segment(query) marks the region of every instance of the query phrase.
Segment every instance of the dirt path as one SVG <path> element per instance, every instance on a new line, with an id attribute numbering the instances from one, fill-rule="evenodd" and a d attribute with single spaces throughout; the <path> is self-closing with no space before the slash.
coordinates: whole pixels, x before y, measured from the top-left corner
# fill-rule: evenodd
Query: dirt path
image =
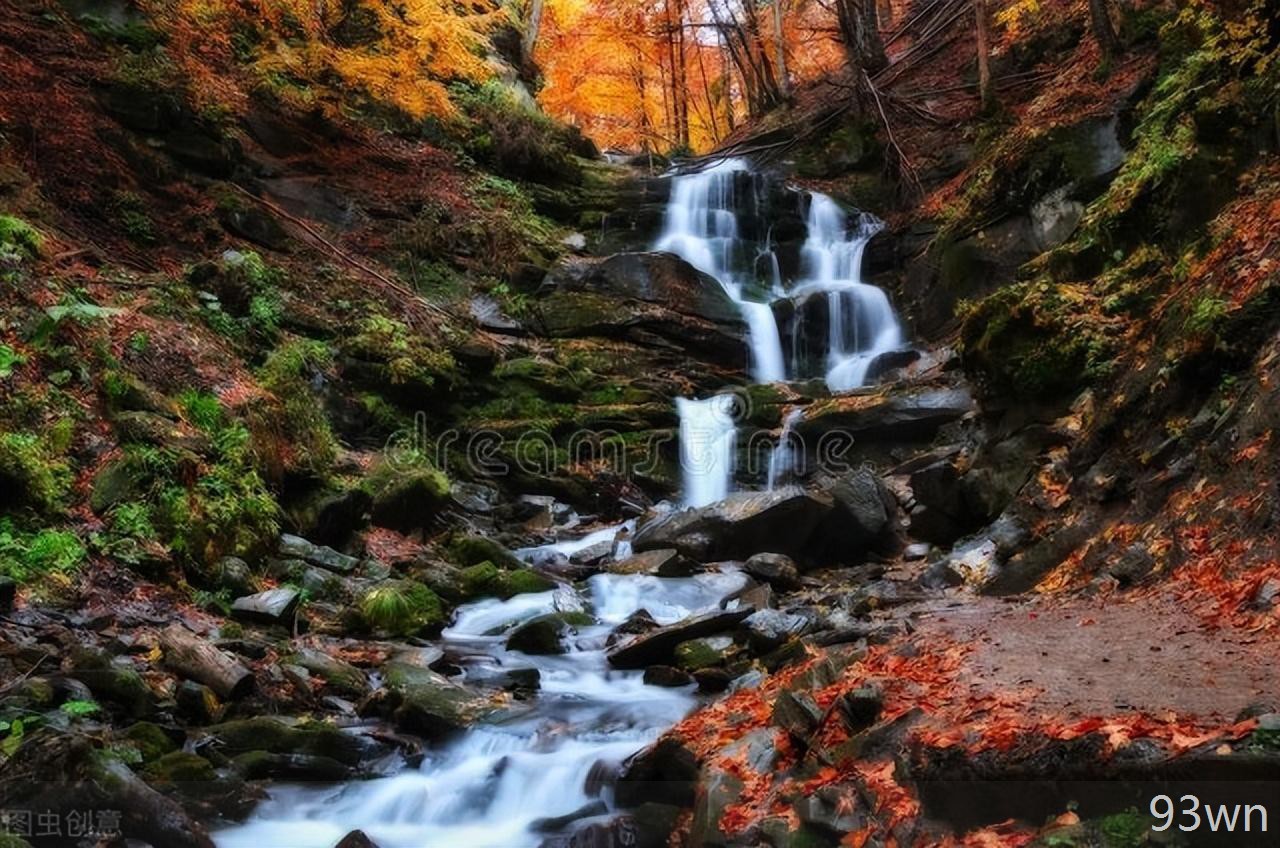
<path id="1" fill-rule="evenodd" d="M 1155 715 L 1172 710 L 1185 718 L 1230 723 L 1244 708 L 1260 704 L 1280 706 L 1280 669 L 1276 664 L 1280 635 L 1204 627 L 1171 600 L 1149 597 L 1121 602 L 1087 598 L 1049 604 L 1030 600 L 1010 602 L 989 598 L 966 598 L 931 603 L 915 610 L 915 623 L 926 640 L 931 633 L 977 646 L 967 662 L 964 676 L 974 696 L 1029 689 L 1035 692 L 1031 708 L 1068 716 L 1085 716 L 1133 710 Z"/>

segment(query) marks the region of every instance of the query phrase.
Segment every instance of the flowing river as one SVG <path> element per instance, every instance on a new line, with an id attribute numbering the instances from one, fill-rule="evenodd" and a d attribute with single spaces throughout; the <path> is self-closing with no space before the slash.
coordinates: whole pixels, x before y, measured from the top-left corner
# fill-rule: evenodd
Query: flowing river
<path id="1" fill-rule="evenodd" d="M 686 578 L 598 574 L 583 586 L 461 606 L 440 642 L 450 657 L 461 657 L 462 682 L 504 670 L 536 668 L 541 680 L 538 695 L 504 721 L 477 725 L 412 768 L 403 767 L 391 777 L 331 786 L 276 785 L 246 823 L 214 834 L 219 848 L 332 848 L 346 833 L 359 828 L 382 848 L 533 848 L 546 838 L 537 821 L 577 813 L 607 817 L 613 807 L 606 781 L 594 780 L 601 763 L 615 765 L 656 738 L 697 704 L 693 686 L 662 688 L 643 684 L 642 673 L 611 670 L 605 656 L 606 638 L 614 627 L 642 608 L 663 625 L 715 607 L 747 583 L 742 573 L 727 569 Z M 850 226 L 845 212 L 826 195 L 808 194 L 807 236 L 801 251 L 801 276 L 788 289 L 771 246 L 748 245 L 740 236 L 739 212 L 764 208 L 764 180 L 740 160 L 729 160 L 701 172 L 675 177 L 663 231 L 654 247 L 677 254 L 716 279 L 741 310 L 747 325 L 751 374 L 759 382 L 802 377 L 797 350 L 788 369 L 773 300 L 823 297 L 827 311 L 825 378 L 833 392 L 860 386 L 874 357 L 902 346 L 902 332 L 886 295 L 860 279 L 862 251 L 878 224 L 868 219 Z M 724 498 L 732 489 L 736 436 L 736 412 L 731 394 L 701 399 L 678 398 L 685 506 L 701 506 Z M 564 655 L 530 656 L 505 650 L 505 633 L 514 625 L 538 615 L 568 608 L 585 609 L 595 623 L 580 629 Z M 613 537 L 620 527 L 603 529 L 581 539 L 518 552 L 528 562 L 537 563 Z M 783 481 L 791 468 L 790 445 L 784 440 L 770 465 L 770 486 Z M 798 419 L 798 411 L 788 418 L 788 431 Z"/>

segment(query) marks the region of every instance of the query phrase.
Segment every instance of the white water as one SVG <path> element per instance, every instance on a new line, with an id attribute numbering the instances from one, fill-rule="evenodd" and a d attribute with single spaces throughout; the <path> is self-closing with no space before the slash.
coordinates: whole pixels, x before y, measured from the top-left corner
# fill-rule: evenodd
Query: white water
<path id="1" fill-rule="evenodd" d="M 781 381 L 786 378 L 780 335 L 772 309 L 767 303 L 743 299 L 744 274 L 737 268 L 742 248 L 736 212 L 735 182 L 738 174 L 751 172 L 745 160 L 729 159 L 703 171 L 674 178 L 663 231 L 653 249 L 674 253 L 717 280 L 729 296 L 739 307 L 747 324 L 752 375 L 759 382 Z"/>
<path id="2" fill-rule="evenodd" d="M 734 467 L 736 448 L 736 425 L 733 414 L 735 403 L 733 395 L 723 394 L 700 400 L 677 398 L 676 403 L 679 419 L 680 461 L 683 480 L 684 504 L 689 507 L 699 507 L 721 500 L 729 494 Z"/>
<path id="3" fill-rule="evenodd" d="M 803 417 L 803 407 L 797 407 L 788 412 L 784 419 L 779 439 L 770 456 L 766 489 L 772 492 L 781 485 L 788 483 L 791 476 L 796 469 L 796 448 L 792 435 L 795 427 Z"/>
<path id="4" fill-rule="evenodd" d="M 783 381 L 789 377 L 773 307 L 744 297 L 743 290 L 750 282 L 776 299 L 790 296 L 799 304 L 814 296 L 826 298 L 828 318 L 824 378 L 831 392 L 847 391 L 864 385 L 870 365 L 879 356 L 904 345 L 903 333 L 886 292 L 861 280 L 863 251 L 880 224 L 865 216 L 851 230 L 847 214 L 833 199 L 820 193 L 809 193 L 806 239 L 801 250 L 801 279 L 787 292 L 777 255 L 767 243 L 748 262 L 736 212 L 748 202 L 758 211 L 762 200 L 746 161 L 731 158 L 700 172 L 674 177 L 663 229 L 654 249 L 674 253 L 716 279 L 739 308 L 747 324 L 751 374 L 757 382 Z M 724 498 L 732 490 L 733 458 L 736 442 L 732 421 L 722 413 L 722 401 L 711 398 L 702 400 L 677 399 L 685 507 L 702 506 Z M 780 443 L 771 456 L 768 485 L 770 490 L 791 471 L 792 446 Z M 799 340 L 804 311 L 796 308 L 792 337 Z M 791 360 L 791 377 L 799 377 L 800 359 L 797 341 Z M 736 198 L 736 186 L 749 182 L 752 186 L 750 198 Z M 784 426 L 783 439 L 790 435 L 789 424 Z"/>
<path id="5" fill-rule="evenodd" d="M 792 294 L 797 298 L 825 295 L 828 301 L 827 386 L 834 393 L 863 386 L 869 365 L 877 356 L 900 348 L 905 341 L 897 318 L 886 292 L 861 280 L 862 257 L 867 244 L 880 225 L 860 222 L 850 234 L 846 212 L 829 197 L 814 192 L 811 196 L 807 222 L 807 237 L 801 251 L 805 275 Z"/>
<path id="6" fill-rule="evenodd" d="M 472 848 L 520 848 L 538 845 L 545 836 L 528 830 L 534 820 L 572 813 L 598 797 L 610 804 L 610 797 L 588 793 L 588 776 L 597 762 L 619 763 L 683 717 L 696 703 L 690 688 L 669 689 L 644 685 L 641 673 L 613 671 L 605 660 L 604 641 L 611 628 L 642 607 L 661 623 L 670 623 L 711 607 L 746 583 L 741 573 L 725 571 L 679 579 L 603 574 L 589 580 L 586 602 L 599 624 L 581 628 L 569 653 L 559 656 L 529 656 L 504 650 L 505 631 L 515 623 L 554 609 L 556 592 L 521 595 L 506 601 L 488 600 L 461 607 L 442 639 L 443 646 L 465 656 L 491 658 L 467 661 L 474 665 L 538 668 L 542 689 L 527 710 L 501 723 L 479 725 L 427 758 L 420 767 L 385 778 L 333 786 L 275 785 L 248 823 L 214 834 L 218 848 L 332 848 L 349 830 L 361 829 L 382 848 L 434 848 L 439 845 Z"/>

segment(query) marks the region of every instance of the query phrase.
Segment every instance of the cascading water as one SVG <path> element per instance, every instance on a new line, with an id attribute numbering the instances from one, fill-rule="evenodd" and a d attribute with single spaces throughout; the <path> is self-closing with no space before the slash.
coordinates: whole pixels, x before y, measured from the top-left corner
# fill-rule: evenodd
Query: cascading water
<path id="1" fill-rule="evenodd" d="M 683 717 L 696 703 L 690 687 L 671 689 L 643 685 L 640 673 L 612 671 L 605 657 L 605 641 L 611 629 L 642 607 L 663 624 L 712 608 L 747 582 L 739 572 L 724 570 L 681 579 L 608 574 L 591 577 L 583 599 L 571 587 L 460 606 L 440 645 L 463 668 L 462 681 L 492 679 L 494 671 L 535 668 L 540 678 L 539 696 L 502 720 L 479 725 L 431 755 L 420 765 L 385 778 L 333 786 L 276 786 L 247 823 L 214 834 L 219 848 L 330 848 L 349 831 L 359 828 L 384 848 L 462 845 L 474 848 L 537 846 L 544 838 L 530 827 L 539 819 L 565 816 L 594 803 L 595 815 L 611 809 L 612 798 L 589 777 L 601 761 L 619 763 Z M 787 379 L 779 330 L 771 305 L 742 296 L 747 286 L 775 298 L 826 297 L 829 323 L 824 360 L 828 385 L 835 391 L 861 386 L 873 358 L 903 343 L 897 320 L 885 294 L 860 279 L 861 254 L 874 229 L 864 223 L 849 234 L 845 212 L 823 194 L 810 195 L 800 281 L 789 293 L 777 253 L 766 245 L 749 254 L 739 231 L 735 185 L 751 185 L 753 213 L 762 207 L 758 182 L 745 162 L 731 159 L 705 171 L 675 178 L 663 233 L 655 248 L 674 252 L 715 278 L 742 310 L 748 326 L 752 375 L 761 382 Z M 724 498 L 730 491 L 737 445 L 734 395 L 717 395 L 703 400 L 677 399 L 686 506 L 702 506 Z M 546 612 L 580 609 L 585 605 L 596 623 L 580 629 L 565 655 L 527 656 L 504 648 L 505 634 L 518 624 Z M 632 522 L 569 540 L 516 552 L 528 563 L 548 564 L 602 541 L 615 540 L 615 557 L 627 555 Z M 797 462 L 790 436 L 801 417 L 797 409 L 788 415 L 769 469 L 769 488 L 788 483 Z M 793 356 L 791 376 L 800 375 L 800 357 Z"/>
<path id="2" fill-rule="evenodd" d="M 725 394 L 699 400 L 676 398 L 679 419 L 680 457 L 685 505 L 691 507 L 703 506 L 723 499 L 729 492 L 734 466 L 736 447 L 736 423 L 734 419 L 734 396 Z"/>
<path id="3" fill-rule="evenodd" d="M 803 417 L 803 409 L 798 407 L 789 412 L 784 419 L 779 439 L 770 456 L 766 489 L 771 491 L 788 482 L 796 468 L 796 447 L 793 443 L 793 430 Z"/>
<path id="4" fill-rule="evenodd" d="M 703 171 L 674 178 L 663 231 L 653 249 L 674 253 L 717 280 L 729 296 L 739 307 L 748 326 L 752 376 L 759 382 L 781 381 L 786 378 L 780 334 L 770 304 L 744 299 L 745 274 L 738 268 L 742 246 L 739 236 L 735 186 L 741 179 L 740 175 L 752 173 L 744 160 L 729 159 Z"/>
<path id="5" fill-rule="evenodd" d="M 901 347 L 904 340 L 897 317 L 884 290 L 861 281 L 862 257 L 867 244 L 880 227 L 878 222 L 861 221 L 850 235 L 846 214 L 831 198 L 814 192 L 811 196 L 807 222 L 807 237 L 802 249 L 802 259 L 806 275 L 791 294 L 797 299 L 825 294 L 828 311 L 827 366 L 826 381 L 832 392 L 845 391 L 864 385 L 868 368 L 876 357 Z"/>
<path id="6" fill-rule="evenodd" d="M 538 698 L 509 720 L 477 726 L 414 768 L 383 778 L 334 786 L 272 786 L 271 795 L 245 824 L 214 834 L 218 848 L 332 848 L 349 830 L 360 829 L 382 848 L 425 848 L 429 846 L 466 846 L 470 848 L 519 848 L 539 845 L 546 836 L 530 829 L 535 820 L 567 815 L 595 802 L 597 816 L 610 807 L 609 794 L 596 790 L 589 776 L 600 761 L 619 763 L 679 720 L 696 704 L 691 686 L 672 689 L 644 685 L 641 673 L 610 670 L 603 651 L 609 630 L 643 607 L 659 623 L 672 623 L 716 605 L 747 582 L 739 572 L 724 571 L 677 579 L 635 575 L 600 574 L 588 581 L 586 602 L 597 624 L 581 628 L 566 655 L 534 656 L 505 650 L 503 631 L 531 617 L 561 609 L 563 590 L 517 596 L 507 601 L 491 599 L 460 607 L 441 644 L 453 656 L 465 657 L 463 680 L 495 669 L 536 668 L 541 678 Z"/>
<path id="7" fill-rule="evenodd" d="M 827 323 L 823 376 L 832 392 L 846 391 L 864 385 L 870 364 L 880 355 L 900 348 L 905 340 L 886 292 L 861 280 L 862 252 L 880 224 L 864 215 L 850 231 L 847 214 L 833 199 L 820 193 L 809 193 L 805 240 L 801 250 L 800 280 L 787 292 L 777 252 L 771 247 L 771 233 L 750 257 L 740 231 L 739 210 L 758 214 L 763 205 L 760 181 L 743 159 L 729 159 L 703 171 L 674 177 L 663 229 L 653 249 L 672 252 L 716 279 L 741 310 L 747 325 L 752 378 L 759 382 L 783 381 L 789 377 L 773 306 L 742 296 L 747 287 L 802 304 L 809 298 L 825 298 Z M 685 506 L 701 506 L 724 497 L 731 489 L 736 435 L 723 403 L 713 398 L 699 401 L 678 398 Z M 806 309 L 793 309 L 791 377 L 801 377 L 802 359 L 799 349 Z M 790 470 L 781 465 L 791 461 L 790 447 L 780 444 L 770 459 L 769 485 L 771 489 Z M 750 198 L 737 197 L 739 189 L 751 191 Z"/>

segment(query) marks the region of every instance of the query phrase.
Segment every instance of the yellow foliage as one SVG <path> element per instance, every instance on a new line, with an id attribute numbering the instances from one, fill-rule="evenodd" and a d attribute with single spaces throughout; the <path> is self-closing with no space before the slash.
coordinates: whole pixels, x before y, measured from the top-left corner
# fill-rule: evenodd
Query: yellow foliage
<path id="1" fill-rule="evenodd" d="M 488 35 L 505 14 L 494 0 L 461 3 L 449 0 L 363 0 L 360 4 L 330 0 L 150 0 L 148 6 L 174 23 L 174 35 L 188 57 L 230 52 L 231 33 L 254 33 L 261 41 L 254 45 L 253 69 L 264 79 L 284 78 L 313 83 L 336 77 L 340 85 L 359 90 L 416 118 L 448 116 L 453 110 L 446 85 L 454 81 L 482 81 L 494 73 L 485 55 Z M 333 37 L 334 31 L 356 7 L 365 14 L 375 35 L 366 42 L 346 47 Z"/>

